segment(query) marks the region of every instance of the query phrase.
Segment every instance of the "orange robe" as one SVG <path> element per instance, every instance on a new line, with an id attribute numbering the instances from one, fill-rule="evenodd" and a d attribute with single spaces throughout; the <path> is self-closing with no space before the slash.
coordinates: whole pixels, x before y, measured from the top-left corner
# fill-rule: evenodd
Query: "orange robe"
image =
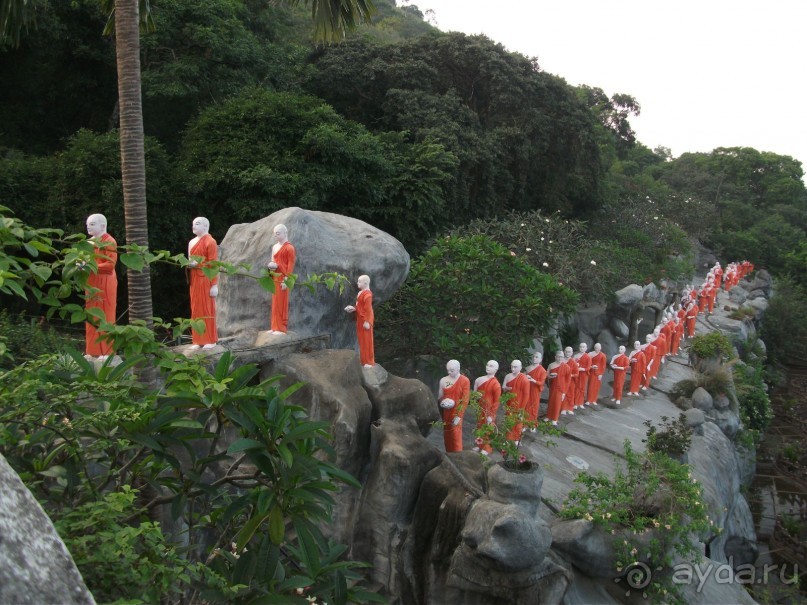
<path id="1" fill-rule="evenodd" d="M 374 317 L 374 313 L 372 303 L 372 292 L 368 289 L 359 292 L 355 307 L 357 339 L 359 346 L 361 365 L 375 365 L 374 356 L 374 339 L 373 335 Z M 371 325 L 369 329 L 364 328 L 365 321 Z"/>
<path id="2" fill-rule="evenodd" d="M 590 372 L 590 368 L 592 363 L 591 358 L 588 354 L 584 353 L 577 358 L 578 370 L 578 376 L 575 393 L 575 406 L 581 406 L 588 400 L 586 399 Z"/>
<path id="3" fill-rule="evenodd" d="M 480 385 L 477 391 L 482 394 L 480 402 L 480 413 L 477 422 L 477 428 L 481 427 L 487 423 L 487 418 L 491 417 L 495 423 L 497 413 L 499 408 L 502 389 L 499 380 L 493 376 Z M 486 441 L 479 448 L 491 454 L 492 449 L 488 441 Z"/>
<path id="4" fill-rule="evenodd" d="M 109 233 L 105 233 L 96 240 L 107 245 L 101 246 L 95 246 L 94 257 L 97 267 L 97 272 L 90 273 L 87 280 L 87 286 L 97 289 L 96 293 L 87 291 L 86 309 L 97 308 L 102 310 L 107 323 L 114 324 L 116 320 L 117 286 L 117 279 L 115 268 L 118 256 L 115 239 Z M 104 333 L 100 331 L 88 321 L 85 324 L 86 354 L 93 356 L 109 355 L 113 354 L 112 343 L 103 339 Z"/>
<path id="5" fill-rule="evenodd" d="M 540 397 L 544 387 L 547 375 L 546 369 L 539 364 L 532 370 L 526 373 L 536 381 L 535 383 L 530 382 L 530 393 L 529 402 L 527 408 L 527 418 L 531 421 L 537 421 L 538 417 L 540 402 Z"/>
<path id="6" fill-rule="evenodd" d="M 566 359 L 565 365 L 569 368 L 570 371 L 568 383 L 566 389 L 566 397 L 563 402 L 562 406 L 562 410 L 573 411 L 576 399 L 576 391 L 579 372 L 579 367 L 574 358 Z"/>
<path id="7" fill-rule="evenodd" d="M 643 381 L 644 376 L 646 369 L 646 358 L 644 353 L 641 349 L 638 351 L 633 351 L 629 357 L 630 363 L 631 378 L 630 380 L 629 393 L 634 394 L 638 394 Z"/>
<path id="8" fill-rule="evenodd" d="M 454 407 L 450 409 L 440 408 L 444 425 L 444 440 L 446 452 L 462 451 L 462 420 L 469 400 L 470 392 L 470 381 L 466 376 L 460 375 L 455 382 L 448 386 L 443 386 L 443 399 L 452 399 L 455 403 Z M 455 426 L 454 423 L 454 418 L 459 418 L 460 422 Z"/>
<path id="9" fill-rule="evenodd" d="M 568 383 L 570 379 L 570 370 L 566 363 L 562 363 L 557 367 L 548 371 L 549 395 L 547 418 L 552 421 L 557 421 L 561 412 L 563 395 L 566 391 Z"/>
<path id="10" fill-rule="evenodd" d="M 611 364 L 618 366 L 613 369 L 614 377 L 612 398 L 617 401 L 621 400 L 627 370 L 630 365 L 630 361 L 628 357 L 623 354 L 620 354 L 611 359 Z"/>
<path id="11" fill-rule="evenodd" d="M 722 268 L 717 268 L 715 271 L 715 286 L 716 288 L 720 288 L 722 284 L 722 280 L 723 272 Z"/>
<path id="12" fill-rule="evenodd" d="M 653 369 L 652 376 L 656 377 L 660 371 L 662 362 L 665 356 L 666 344 L 666 339 L 661 332 L 653 343 L 656 348 L 655 356 L 656 356 Z"/>
<path id="13" fill-rule="evenodd" d="M 701 313 L 705 312 L 706 308 L 708 295 L 707 294 L 706 289 L 702 287 L 699 291 L 697 297 L 698 310 L 700 314 Z"/>
<path id="14" fill-rule="evenodd" d="M 591 356 L 591 362 L 590 377 L 588 385 L 587 401 L 591 403 L 596 403 L 598 399 L 603 375 L 605 374 L 607 360 L 606 355 L 601 351 Z"/>
<path id="15" fill-rule="evenodd" d="M 519 417 L 521 411 L 525 412 L 530 400 L 530 388 L 531 384 L 526 375 L 520 372 L 516 377 L 506 384 L 506 388 L 515 395 L 506 404 L 506 416 L 509 418 Z M 507 439 L 513 441 L 518 441 L 521 437 L 523 426 L 522 422 L 516 421 L 507 434 Z M 514 423 L 514 420 L 509 421 Z"/>
<path id="16" fill-rule="evenodd" d="M 210 296 L 210 288 L 218 283 L 218 275 L 211 279 L 204 274 L 202 268 L 208 265 L 210 261 L 217 261 L 217 244 L 214 238 L 208 234 L 204 234 L 189 252 L 191 257 L 205 257 L 197 266 L 188 269 L 190 288 L 191 319 L 204 319 L 205 329 L 203 334 L 192 329 L 192 344 L 199 345 L 213 344 L 217 343 L 216 308 L 215 298 Z"/>
<path id="17" fill-rule="evenodd" d="M 684 331 L 684 327 L 683 323 L 680 319 L 674 324 L 674 328 L 672 334 L 672 339 L 671 354 L 677 354 L 679 350 L 680 346 L 681 339 L 683 336 Z"/>
<path id="18" fill-rule="evenodd" d="M 284 279 L 293 272 L 296 259 L 296 252 L 294 246 L 287 240 L 272 257 L 272 261 L 277 263 L 278 267 L 274 271 L 275 274 L 273 278 L 275 291 L 272 297 L 271 326 L 271 330 L 283 332 L 287 332 L 288 328 L 288 311 L 289 291 L 280 287 Z"/>
<path id="19" fill-rule="evenodd" d="M 698 312 L 697 304 L 693 300 L 688 306 L 686 310 L 686 331 L 687 337 L 691 338 L 694 337 L 695 333 L 696 320 Z"/>
<path id="20" fill-rule="evenodd" d="M 655 369 L 656 361 L 656 347 L 652 344 L 647 344 L 643 349 L 646 362 L 646 369 L 642 381 L 642 387 L 649 387 L 651 378 Z"/>
<path id="21" fill-rule="evenodd" d="M 669 355 L 672 350 L 672 336 L 674 332 L 674 322 L 668 321 L 663 327 L 661 331 L 665 338 L 665 349 L 664 354 Z"/>

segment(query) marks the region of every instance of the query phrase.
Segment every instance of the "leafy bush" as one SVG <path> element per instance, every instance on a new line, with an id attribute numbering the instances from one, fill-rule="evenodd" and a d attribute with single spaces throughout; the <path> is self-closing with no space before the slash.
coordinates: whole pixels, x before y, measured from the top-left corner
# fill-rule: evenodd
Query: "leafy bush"
<path id="1" fill-rule="evenodd" d="M 463 366 L 482 365 L 491 358 L 502 361 L 522 358 L 533 337 L 547 334 L 557 316 L 574 308 L 576 297 L 572 291 L 561 285 L 551 276 L 541 273 L 499 244 L 484 236 L 452 237 L 439 239 L 431 249 L 413 261 L 408 279 L 399 292 L 379 309 L 376 325 L 376 336 L 380 346 L 388 346 L 401 356 L 428 355 L 462 360 Z"/>
<path id="2" fill-rule="evenodd" d="M 734 371 L 734 382 L 737 396 L 740 406 L 740 412 L 744 422 L 752 430 L 763 431 L 769 426 L 773 416 L 772 406 L 762 378 L 762 369 L 759 365 L 755 366 L 748 365 L 745 369 L 753 369 L 753 371 Z"/>
<path id="3" fill-rule="evenodd" d="M 720 358 L 730 358 L 733 354 L 733 349 L 730 340 L 719 331 L 713 331 L 706 334 L 698 335 L 692 340 L 691 351 L 701 359 Z"/>
<path id="4" fill-rule="evenodd" d="M 32 318 L 28 318 L 22 313 L 16 316 L 12 316 L 4 309 L 0 309 L 0 369 L 10 369 L 17 365 L 33 359 L 39 356 L 57 351 L 73 341 L 51 329 L 42 321 Z M 5 346 L 5 355 L 2 351 Z"/>
<path id="5" fill-rule="evenodd" d="M 65 511 L 62 516 L 54 520 L 55 527 L 65 543 L 85 581 L 97 601 L 109 602 L 120 599 L 132 604 L 141 603 L 158 603 L 166 598 L 178 595 L 190 588 L 191 582 L 199 579 L 203 566 L 180 555 L 176 547 L 168 543 L 158 523 L 146 520 L 130 521 L 141 510 L 136 502 L 138 491 L 125 484 L 120 490 L 105 494 L 102 498 Z"/>
<path id="6" fill-rule="evenodd" d="M 693 542 L 693 535 L 703 538 L 711 533 L 720 531 L 708 517 L 700 485 L 692 477 L 689 466 L 681 464 L 662 452 L 649 452 L 644 455 L 635 454 L 627 439 L 624 443 L 626 471 L 618 466 L 612 479 L 604 474 L 579 473 L 575 480 L 581 486 L 571 491 L 558 513 L 564 519 L 585 519 L 600 527 L 604 532 L 617 535 L 614 542 L 618 562 L 613 574 L 618 575 L 639 561 L 645 561 L 651 567 L 671 567 L 674 553 L 692 562 L 700 560 L 701 554 L 699 545 Z M 656 601 L 682 603 L 679 591 L 668 576 L 654 575 L 653 580 L 644 590 Z M 652 531 L 653 537 L 646 546 L 641 546 L 635 537 Z"/>
<path id="7" fill-rule="evenodd" d="M 674 420 L 662 415 L 660 426 L 654 425 L 650 419 L 643 422 L 648 428 L 646 438 L 642 441 L 647 444 L 647 451 L 655 453 L 663 453 L 677 460 L 687 452 L 691 444 L 692 428 L 687 425 L 685 414 L 680 414 L 678 418 Z"/>
<path id="8" fill-rule="evenodd" d="M 302 585 L 316 598 L 334 603 L 379 600 L 359 587 L 358 563 L 342 561 L 346 548 L 326 540 L 320 526 L 329 521 L 337 482 L 357 485 L 354 479 L 328 461 L 335 455 L 323 422 L 309 422 L 303 409 L 287 404 L 272 379 L 251 387 L 259 370 L 252 365 L 231 369 L 232 356 L 226 353 L 211 371 L 201 358 L 188 359 L 162 351 L 156 359 L 167 377 L 162 393 L 143 390 L 129 371 L 144 359 L 135 355 L 117 367 L 103 366 L 97 371 L 75 350 L 67 357 L 42 357 L 5 373 L 0 392 L 0 450 L 50 514 L 63 522 L 61 527 L 79 550 L 79 561 L 91 568 L 89 588 L 109 598 L 143 599 L 145 584 L 153 585 L 155 594 L 183 591 L 193 569 L 200 575 L 195 587 L 201 600 L 244 602 L 271 594 L 292 595 Z M 161 535 L 160 529 L 143 518 L 160 510 L 183 527 L 188 547 L 188 564 L 180 561 Z M 86 524 L 83 520 L 102 517 L 104 522 Z M 137 501 L 127 485 L 141 491 Z M 113 583 L 118 573 L 128 582 Z M 117 565 L 130 565 L 133 569 L 119 570 Z M 225 432 L 237 438 L 224 441 Z"/>

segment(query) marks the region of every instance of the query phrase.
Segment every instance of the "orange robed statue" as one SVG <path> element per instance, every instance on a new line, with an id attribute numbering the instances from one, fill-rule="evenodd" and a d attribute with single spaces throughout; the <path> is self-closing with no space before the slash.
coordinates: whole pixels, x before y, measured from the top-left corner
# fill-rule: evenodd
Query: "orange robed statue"
<path id="1" fill-rule="evenodd" d="M 621 399 L 627 370 L 630 365 L 630 359 L 624 354 L 626 350 L 624 346 L 620 346 L 618 350 L 618 354 L 611 359 L 610 365 L 614 374 L 614 378 L 612 399 L 617 405 L 621 405 Z"/>
<path id="2" fill-rule="evenodd" d="M 574 415 L 575 402 L 577 397 L 576 393 L 579 374 L 579 366 L 573 355 L 573 350 L 571 346 L 564 349 L 565 359 L 565 363 L 570 372 L 565 392 L 567 396 L 563 401 L 561 415 Z"/>
<path id="3" fill-rule="evenodd" d="M 197 349 L 201 346 L 205 349 L 213 348 L 217 341 L 216 312 L 216 299 L 218 292 L 218 276 L 209 279 L 204 273 L 202 269 L 212 261 L 217 260 L 217 242 L 209 233 L 210 224 L 207 218 L 197 216 L 192 223 L 192 230 L 196 237 L 190 240 L 188 247 L 188 256 L 190 260 L 188 272 L 190 287 L 191 318 L 204 320 L 205 329 L 203 333 L 192 330 L 192 348 Z"/>
<path id="4" fill-rule="evenodd" d="M 537 421 L 539 412 L 541 394 L 545 384 L 547 376 L 547 372 L 541 364 L 543 356 L 542 352 L 538 351 L 533 353 L 533 364 L 527 368 L 526 373 L 532 379 L 530 387 L 530 399 L 527 408 L 527 419 L 533 422 Z M 535 427 L 530 430 L 535 432 Z"/>
<path id="5" fill-rule="evenodd" d="M 589 353 L 591 360 L 590 371 L 590 378 L 588 383 L 587 396 L 587 405 L 597 406 L 601 384 L 606 369 L 607 357 L 602 351 L 602 347 L 600 343 L 595 343 L 593 351 Z"/>
<path id="6" fill-rule="evenodd" d="M 115 267 L 118 257 L 115 239 L 106 232 L 107 220 L 103 214 L 91 214 L 86 221 L 86 228 L 91 241 L 95 244 L 94 255 L 97 271 L 89 274 L 87 281 L 87 286 L 92 289 L 87 291 L 86 309 L 97 308 L 102 309 L 106 323 L 114 324 L 116 320 L 117 282 Z M 113 353 L 111 342 L 104 339 L 104 334 L 89 322 L 85 322 L 85 328 L 86 346 L 85 351 L 86 355 L 104 360 Z"/>
<path id="7" fill-rule="evenodd" d="M 274 274 L 273 276 L 275 291 L 272 297 L 271 327 L 270 334 L 279 334 L 288 332 L 288 311 L 289 293 L 286 278 L 293 272 L 296 258 L 296 252 L 294 247 L 288 240 L 288 231 L 285 225 L 280 224 L 275 226 L 273 230 L 276 243 L 272 249 L 272 259 L 267 265 Z"/>
<path id="8" fill-rule="evenodd" d="M 527 419 L 527 415 L 526 410 L 530 400 L 530 389 L 533 379 L 522 372 L 522 364 L 520 360 L 513 360 L 511 364 L 511 373 L 505 376 L 502 386 L 503 391 L 510 392 L 515 396 L 506 403 L 506 417 L 511 418 L 515 418 L 513 425 L 507 433 L 507 439 L 511 441 L 519 441 L 524 430 L 522 420 Z"/>
<path id="9" fill-rule="evenodd" d="M 631 377 L 628 396 L 638 396 L 643 381 L 647 363 L 640 341 L 635 341 L 633 350 L 629 356 Z"/>
<path id="10" fill-rule="evenodd" d="M 462 421 L 470 396 L 470 382 L 468 378 L 460 373 L 460 363 L 456 360 L 450 360 L 446 366 L 448 374 L 439 381 L 438 400 L 441 410 L 444 427 L 444 440 L 446 452 L 462 451 Z"/>
<path id="11" fill-rule="evenodd" d="M 481 393 L 479 416 L 477 422 L 477 428 L 481 427 L 486 424 L 495 424 L 497 412 L 499 408 L 502 389 L 499 381 L 495 375 L 499 368 L 498 362 L 494 360 L 489 360 L 486 365 L 486 375 L 476 378 L 474 385 L 474 390 Z M 488 455 L 492 452 L 492 448 L 487 440 L 477 440 L 477 445 L 472 450 L 479 451 L 484 455 Z"/>
<path id="12" fill-rule="evenodd" d="M 575 408 L 580 408 L 587 404 L 587 399 L 588 385 L 590 374 L 590 370 L 592 363 L 591 357 L 587 353 L 587 343 L 579 343 L 579 352 L 574 357 L 578 365 L 578 377 L 576 391 Z"/>
<path id="13" fill-rule="evenodd" d="M 346 312 L 356 312 L 356 327 L 360 356 L 360 362 L 365 367 L 372 367 L 375 365 L 374 356 L 374 342 L 373 337 L 374 315 L 372 304 L 372 293 L 369 288 L 370 284 L 370 278 L 366 275 L 362 275 L 357 279 L 357 284 L 359 291 L 357 298 L 356 305 L 349 305 L 344 308 Z"/>
<path id="14" fill-rule="evenodd" d="M 570 369 L 566 366 L 563 350 L 556 351 L 555 361 L 548 366 L 547 371 L 547 378 L 549 385 L 549 395 L 547 415 L 547 420 L 557 425 L 561 410 L 562 402 L 565 397 L 566 384 L 569 379 Z"/>

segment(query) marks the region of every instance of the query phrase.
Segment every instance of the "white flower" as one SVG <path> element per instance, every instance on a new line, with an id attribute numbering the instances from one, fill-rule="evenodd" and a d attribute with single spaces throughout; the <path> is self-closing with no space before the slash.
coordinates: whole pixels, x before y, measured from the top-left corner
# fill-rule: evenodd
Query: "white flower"
<path id="1" fill-rule="evenodd" d="M 546 239 L 543 237 L 540 238 L 542 242 L 543 241 Z"/>
<path id="2" fill-rule="evenodd" d="M 547 267 L 549 266 L 548 262 L 543 262 L 542 265 L 543 267 Z"/>
<path id="3" fill-rule="evenodd" d="M 546 217 L 545 222 L 549 223 L 551 221 L 549 220 L 551 219 L 547 218 Z"/>
<path id="4" fill-rule="evenodd" d="M 523 227 L 526 225 L 523 223 L 521 223 L 520 226 Z"/>
<path id="5" fill-rule="evenodd" d="M 532 250 L 532 249 L 528 247 L 527 249 L 526 247 L 526 252 L 531 252 Z"/>
<path id="6" fill-rule="evenodd" d="M 597 264 L 595 260 L 591 260 L 590 263 L 591 265 L 596 266 Z"/>
<path id="7" fill-rule="evenodd" d="M 658 216 L 654 216 L 654 220 L 658 220 Z"/>

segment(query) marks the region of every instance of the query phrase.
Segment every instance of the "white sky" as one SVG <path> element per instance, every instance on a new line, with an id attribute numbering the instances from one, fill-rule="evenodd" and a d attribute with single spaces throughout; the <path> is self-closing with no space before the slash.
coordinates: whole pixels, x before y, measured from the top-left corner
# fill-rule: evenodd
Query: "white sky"
<path id="1" fill-rule="evenodd" d="M 623 93 L 632 95 L 641 105 L 641 115 L 630 120 L 640 142 L 652 149 L 659 145 L 670 148 L 675 157 L 689 151 L 709 152 L 717 147 L 745 146 L 796 158 L 807 168 L 807 0 L 514 0 L 410 0 L 424 12 L 433 8 L 437 26 L 442 30 L 484 34 L 513 51 L 536 57 L 542 70 L 560 76 L 573 85 L 585 84 L 603 89 L 606 94 Z"/>

